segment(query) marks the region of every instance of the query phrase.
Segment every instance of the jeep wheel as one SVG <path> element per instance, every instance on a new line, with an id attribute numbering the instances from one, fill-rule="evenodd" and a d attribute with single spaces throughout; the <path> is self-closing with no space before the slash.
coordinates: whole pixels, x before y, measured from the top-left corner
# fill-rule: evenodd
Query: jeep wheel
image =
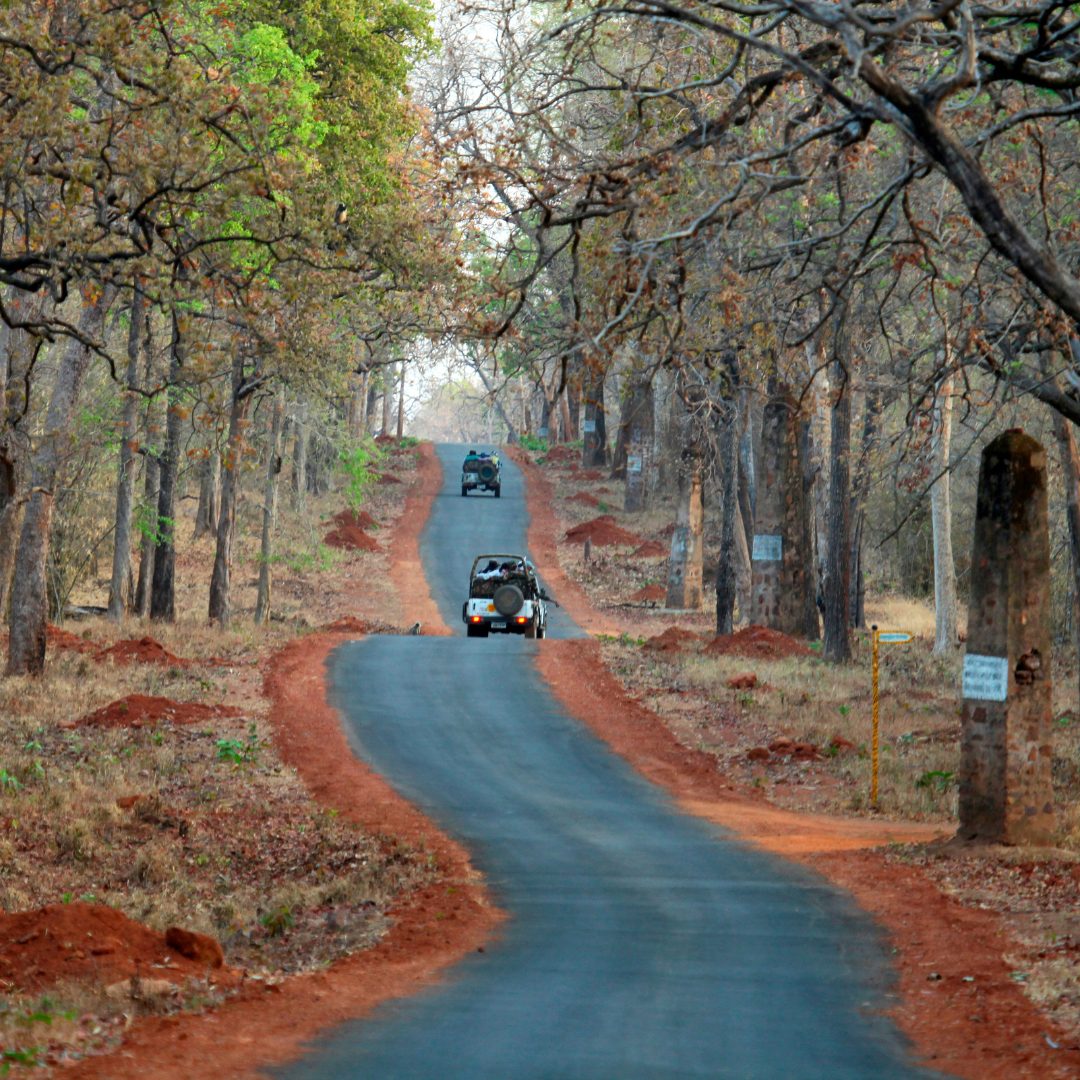
<path id="1" fill-rule="evenodd" d="M 499 614 L 505 617 L 510 617 L 516 615 L 524 605 L 524 594 L 518 586 L 513 584 L 503 584 L 495 592 L 493 598 L 494 605 Z"/>
<path id="2" fill-rule="evenodd" d="M 537 639 L 544 639 L 546 636 L 546 625 L 541 625 L 536 628 L 536 633 L 535 635 Z"/>
<path id="3" fill-rule="evenodd" d="M 501 485 L 496 485 L 493 490 L 494 490 L 494 497 L 499 499 L 501 491 Z"/>
<path id="4" fill-rule="evenodd" d="M 478 471 L 478 477 L 482 483 L 489 485 L 496 480 L 498 470 L 495 465 L 489 462 L 484 462 L 480 467 Z"/>
<path id="5" fill-rule="evenodd" d="M 535 621 L 527 625 L 524 631 L 524 636 L 530 639 L 534 639 L 538 637 L 538 629 Z"/>
<path id="6" fill-rule="evenodd" d="M 462 485 L 461 489 L 461 493 L 462 497 L 466 497 L 468 492 L 468 488 L 466 485 Z"/>
<path id="7" fill-rule="evenodd" d="M 488 637 L 488 627 L 485 625 L 467 624 L 467 637 Z"/>

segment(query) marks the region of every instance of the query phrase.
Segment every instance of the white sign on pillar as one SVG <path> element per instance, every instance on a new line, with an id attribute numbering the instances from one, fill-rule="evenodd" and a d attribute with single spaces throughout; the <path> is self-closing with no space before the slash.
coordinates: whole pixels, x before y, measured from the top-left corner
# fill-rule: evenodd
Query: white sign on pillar
<path id="1" fill-rule="evenodd" d="M 773 534 L 755 534 L 753 540 L 752 557 L 753 561 L 782 561 L 782 536 Z"/>
<path id="2" fill-rule="evenodd" d="M 965 654 L 962 675 L 962 695 L 965 699 L 1001 702 L 1006 701 L 1008 686 L 1008 670 L 1009 664 L 1007 658 L 974 654 Z"/>
<path id="3" fill-rule="evenodd" d="M 594 419 L 586 419 L 583 423 L 583 433 L 594 433 L 596 429 L 596 423 Z"/>

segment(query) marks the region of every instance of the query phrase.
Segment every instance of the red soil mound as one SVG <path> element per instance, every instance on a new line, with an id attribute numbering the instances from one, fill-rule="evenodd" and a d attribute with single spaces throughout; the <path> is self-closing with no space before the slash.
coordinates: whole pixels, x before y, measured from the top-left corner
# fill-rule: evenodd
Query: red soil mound
<path id="1" fill-rule="evenodd" d="M 612 515 L 602 515 L 568 530 L 565 535 L 567 541 L 584 543 L 587 538 L 596 546 L 637 545 L 641 543 L 641 538 L 616 524 Z"/>
<path id="2" fill-rule="evenodd" d="M 640 545 L 632 554 L 636 557 L 647 558 L 666 557 L 669 553 L 669 548 L 665 545 L 658 541 L 650 540 Z"/>
<path id="3" fill-rule="evenodd" d="M 165 935 L 135 922 L 114 908 L 78 902 L 11 914 L 0 913 L 0 983 L 9 983 L 25 991 L 36 992 L 61 980 L 91 980 L 109 985 L 137 974 L 144 978 L 163 978 L 178 982 L 207 975 L 207 965 L 188 958 L 167 946 Z M 214 980 L 232 982 L 238 977 L 227 969 L 216 974 Z"/>
<path id="4" fill-rule="evenodd" d="M 566 446 L 556 446 L 548 450 L 544 456 L 545 463 L 550 464 L 557 464 L 571 461 L 576 458 L 578 451 L 572 447 Z"/>
<path id="5" fill-rule="evenodd" d="M 700 645 L 700 637 L 692 631 L 677 626 L 673 626 L 668 628 L 661 633 L 648 639 L 642 648 L 660 652 L 681 652 L 684 648 Z"/>
<path id="6" fill-rule="evenodd" d="M 352 524 L 345 524 L 340 526 L 325 535 L 324 542 L 331 547 L 340 549 L 369 551 L 379 551 L 378 542 L 361 528 Z"/>
<path id="7" fill-rule="evenodd" d="M 53 625 L 48 625 L 46 631 L 47 643 L 50 647 L 85 653 L 92 653 L 98 651 L 98 646 L 92 642 Z"/>
<path id="8" fill-rule="evenodd" d="M 242 710 L 230 706 L 177 702 L 167 698 L 133 694 L 109 704 L 80 718 L 73 726 L 117 727 L 136 728 L 151 726 L 164 721 L 176 724 L 188 724 L 221 717 L 230 717 L 242 715 Z"/>
<path id="9" fill-rule="evenodd" d="M 640 589 L 629 597 L 631 601 L 646 602 L 659 602 L 666 600 L 666 590 L 661 586 L 657 584 L 651 584 Z"/>
<path id="10" fill-rule="evenodd" d="M 594 507 L 599 504 L 598 498 L 593 494 L 586 492 L 579 492 L 569 497 L 568 501 L 575 502 Z"/>
<path id="11" fill-rule="evenodd" d="M 379 475 L 377 483 L 381 485 L 401 484 L 402 482 L 400 478 L 390 473 L 384 473 Z"/>
<path id="12" fill-rule="evenodd" d="M 159 643 L 148 635 L 136 640 L 123 640 L 97 653 L 96 660 L 112 659 L 117 663 L 157 663 L 183 667 L 190 663 L 170 653 Z"/>
<path id="13" fill-rule="evenodd" d="M 332 521 L 340 527 L 354 526 L 364 530 L 380 527 L 378 521 L 366 510 L 355 511 L 349 510 L 344 510 L 333 516 Z"/>
<path id="14" fill-rule="evenodd" d="M 805 643 L 778 631 L 761 626 L 751 625 L 732 634 L 715 637 L 705 648 L 705 653 L 713 655 L 734 655 L 764 659 L 775 659 L 814 655 Z"/>

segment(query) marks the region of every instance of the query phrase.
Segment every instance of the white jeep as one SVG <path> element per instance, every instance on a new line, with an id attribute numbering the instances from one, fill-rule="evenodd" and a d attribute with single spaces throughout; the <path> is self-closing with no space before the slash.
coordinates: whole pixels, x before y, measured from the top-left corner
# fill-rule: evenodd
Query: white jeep
<path id="1" fill-rule="evenodd" d="M 469 637 L 486 637 L 490 633 L 522 634 L 529 638 L 545 638 L 547 626 L 547 604 L 555 602 L 540 585 L 535 568 L 526 556 L 511 554 L 484 554 L 475 559 L 470 573 L 468 598 L 463 605 L 463 617 Z"/>

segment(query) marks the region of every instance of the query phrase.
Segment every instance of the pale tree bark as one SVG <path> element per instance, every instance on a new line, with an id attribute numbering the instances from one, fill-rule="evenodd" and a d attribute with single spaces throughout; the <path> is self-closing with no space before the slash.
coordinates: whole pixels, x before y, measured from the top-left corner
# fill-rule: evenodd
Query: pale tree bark
<path id="1" fill-rule="evenodd" d="M 130 576 L 132 510 L 137 459 L 136 444 L 138 433 L 139 379 L 140 361 L 146 312 L 145 295 L 136 283 L 132 296 L 127 352 L 128 358 L 126 375 L 127 387 L 122 419 L 122 434 L 120 443 L 115 512 L 113 559 L 107 615 L 113 621 L 120 622 L 125 612 L 126 585 Z"/>
<path id="2" fill-rule="evenodd" d="M 865 393 L 861 447 L 852 486 L 851 507 L 851 592 L 850 605 L 852 626 L 865 628 L 865 576 L 862 544 L 866 512 L 866 500 L 870 488 L 873 463 L 873 454 L 877 444 L 883 400 L 880 390 L 874 389 Z"/>
<path id="3" fill-rule="evenodd" d="M 930 490 L 933 543 L 935 602 L 935 642 L 933 652 L 940 655 L 954 652 L 958 639 L 958 614 L 956 578 L 952 542 L 952 522 L 950 474 L 954 376 L 950 371 L 940 383 L 936 392 L 933 413 L 931 454 L 933 475 L 937 476 Z M 951 363 L 946 351 L 946 368 Z"/>
<path id="4" fill-rule="evenodd" d="M 284 393 L 280 390 L 275 398 L 269 426 L 264 492 L 260 561 L 260 568 L 255 615 L 255 623 L 261 625 L 269 620 L 271 601 L 271 583 L 272 533 L 276 523 L 278 495 L 278 478 L 281 468 L 281 437 L 284 414 Z"/>
<path id="5" fill-rule="evenodd" d="M 830 455 L 831 459 L 828 516 L 828 544 L 826 549 L 824 592 L 824 657 L 835 662 L 845 662 L 851 659 L 850 628 L 851 535 L 850 449 L 851 403 L 850 379 L 843 362 L 847 354 L 847 329 L 842 323 L 837 327 L 833 371 L 833 401 L 831 411 Z"/>
<path id="6" fill-rule="evenodd" d="M 240 471 L 247 414 L 251 398 L 250 383 L 246 382 L 244 375 L 244 356 L 238 349 L 233 364 L 233 382 L 228 441 L 225 454 L 216 548 L 209 595 L 209 619 L 223 627 L 228 626 L 231 615 L 231 553 L 240 480 Z"/>
<path id="7" fill-rule="evenodd" d="M 405 363 L 403 359 L 398 366 L 398 394 L 397 409 L 396 436 L 399 442 L 404 438 L 405 390 Z"/>
<path id="8" fill-rule="evenodd" d="M 7 675 L 40 675 L 44 669 L 48 604 L 46 569 L 55 496 L 54 489 L 63 459 L 69 450 L 75 409 L 91 359 L 91 351 L 78 340 L 70 339 L 63 344 L 61 358 L 47 412 L 44 431 L 32 458 L 30 492 L 20 532 L 11 594 L 10 627 Z M 100 292 L 84 306 L 79 318 L 79 331 L 86 338 L 100 338 L 112 293 L 110 289 Z"/>
<path id="9" fill-rule="evenodd" d="M 681 395 L 685 400 L 685 413 L 681 421 L 682 446 L 678 468 L 678 488 L 676 518 L 669 556 L 666 607 L 670 609 L 698 609 L 703 601 L 703 510 L 702 495 L 704 452 L 700 411 L 705 405 L 703 388 L 686 384 Z"/>
<path id="10" fill-rule="evenodd" d="M 150 602 L 150 617 L 155 620 L 170 622 L 175 621 L 175 508 L 181 451 L 182 411 L 177 399 L 184 362 L 184 346 L 179 318 L 175 310 L 171 314 L 172 327 L 166 405 L 165 443 L 158 461 L 158 495 L 154 534 L 155 547 Z"/>
<path id="11" fill-rule="evenodd" d="M 383 385 L 382 406 L 382 417 L 381 434 L 389 437 L 391 430 L 394 381 L 392 364 L 385 364 L 380 371 Z"/>

